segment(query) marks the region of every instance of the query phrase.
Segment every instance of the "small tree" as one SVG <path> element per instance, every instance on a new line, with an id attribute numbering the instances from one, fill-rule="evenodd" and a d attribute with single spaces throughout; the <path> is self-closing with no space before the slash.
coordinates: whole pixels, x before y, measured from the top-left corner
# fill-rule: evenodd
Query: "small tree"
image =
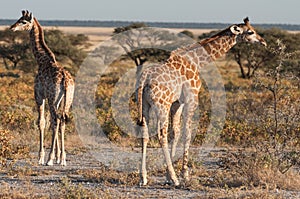
<path id="1" fill-rule="evenodd" d="M 1 45 L 0 48 L 0 54 L 3 60 L 4 65 L 7 70 L 12 70 L 16 69 L 20 62 L 26 58 L 27 57 L 27 53 L 29 48 L 27 44 L 14 43 L 11 45 Z M 8 62 L 9 60 L 12 64 L 12 65 Z"/>
<path id="2" fill-rule="evenodd" d="M 255 46 L 255 50 L 252 44 L 246 43 L 242 43 L 240 44 L 239 44 L 235 47 L 231 49 L 230 53 L 239 66 L 240 67 L 241 75 L 242 78 L 248 78 L 248 79 L 254 76 L 256 71 L 260 68 L 261 68 L 268 62 L 275 58 L 274 57 L 268 50 L 262 47 Z"/>
<path id="3" fill-rule="evenodd" d="M 29 49 L 29 42 L 27 39 L 27 34 L 24 34 L 24 32 L 21 32 L 21 34 L 18 34 L 7 29 L 0 31 L 0 56 L 3 60 L 4 66 L 7 70 L 13 70 L 21 66 L 21 62 L 28 59 L 32 59 L 31 58 L 28 54 L 30 52 Z"/>
<path id="4" fill-rule="evenodd" d="M 28 72 L 36 72 L 37 64 L 32 54 L 29 42 L 29 37 L 27 32 L 13 32 L 7 29 L 0 32 L 0 56 L 3 60 L 4 66 L 7 70 L 19 69 Z M 45 40 L 47 44 L 54 53 L 57 59 L 61 64 L 65 66 L 70 70 L 72 74 L 75 74 L 84 58 L 86 57 L 86 52 L 81 48 L 89 46 L 88 37 L 81 34 L 75 35 L 68 35 L 57 29 L 45 30 Z"/>
<path id="5" fill-rule="evenodd" d="M 120 45 L 124 50 L 126 52 L 126 56 L 133 60 L 136 66 L 141 66 L 147 61 L 156 61 L 160 62 L 165 60 L 170 56 L 170 51 L 180 46 L 176 43 L 180 39 L 175 33 L 171 34 L 166 29 L 165 31 L 160 29 L 148 28 L 147 24 L 141 23 L 134 23 L 130 25 L 125 27 L 119 27 L 114 30 L 115 38 Z M 141 48 L 141 46 L 145 46 L 146 43 L 150 47 Z M 169 51 L 162 49 L 158 47 L 162 47 L 169 49 Z M 185 40 L 183 39 L 178 42 L 183 42 Z M 158 46 L 157 48 L 153 48 L 153 46 Z"/>
<path id="6" fill-rule="evenodd" d="M 86 52 L 81 48 L 79 47 L 84 46 L 88 46 L 88 38 L 85 36 L 81 34 L 75 35 L 68 35 L 64 34 L 61 30 L 57 29 L 53 29 L 49 30 L 45 30 L 45 40 L 50 49 L 52 50 L 56 57 L 58 61 L 65 65 L 70 71 L 73 75 L 75 74 L 79 67 L 82 62 L 86 56 Z"/>
<path id="7" fill-rule="evenodd" d="M 286 45 L 281 40 L 277 40 L 277 48 L 273 49 L 273 53 L 278 57 L 277 67 L 269 70 L 266 74 L 272 81 L 270 82 L 257 81 L 257 85 L 262 88 L 271 93 L 272 106 L 269 106 L 266 117 L 260 117 L 263 121 L 264 126 L 268 136 L 269 136 L 269 143 L 267 151 L 269 155 L 273 160 L 278 170 L 284 173 L 292 166 L 296 164 L 300 164 L 299 157 L 300 159 L 300 153 L 296 150 L 291 150 L 291 147 L 300 147 L 300 138 L 299 131 L 300 127 L 299 123 L 300 119 L 300 107 L 299 109 L 300 101 L 297 92 L 293 94 L 290 90 L 295 89 L 292 85 L 287 86 L 283 83 L 285 79 L 295 79 L 294 74 L 285 73 L 282 69 L 290 58 L 292 57 L 293 53 L 288 53 Z"/>
<path id="8" fill-rule="evenodd" d="M 194 36 L 193 32 L 192 32 L 188 30 L 184 30 L 181 32 L 180 33 L 187 36 L 191 38 L 194 38 Z"/>
<path id="9" fill-rule="evenodd" d="M 146 24 L 142 23 L 133 23 L 129 25 L 124 27 L 116 27 L 113 33 L 116 34 L 114 35 L 122 33 L 122 37 L 118 37 L 118 41 L 121 46 L 124 50 L 129 58 L 134 61 L 135 65 L 138 66 L 142 65 L 147 61 L 148 61 L 151 56 L 155 56 L 160 54 L 160 51 L 156 49 L 139 49 L 139 46 L 142 38 L 143 39 L 143 32 L 142 34 L 143 28 L 149 27 Z M 132 29 L 137 30 L 134 32 L 130 30 L 134 30 Z"/>

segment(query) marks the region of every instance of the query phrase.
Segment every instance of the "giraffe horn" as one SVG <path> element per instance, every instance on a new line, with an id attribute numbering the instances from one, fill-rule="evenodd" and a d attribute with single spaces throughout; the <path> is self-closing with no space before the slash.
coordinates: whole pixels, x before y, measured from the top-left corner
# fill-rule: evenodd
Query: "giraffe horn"
<path id="1" fill-rule="evenodd" d="M 26 11 L 24 10 L 22 10 L 22 15 L 23 17 L 26 13 Z"/>
<path id="2" fill-rule="evenodd" d="M 244 17 L 244 22 L 247 26 L 249 23 L 249 18 L 247 17 L 245 19 Z"/>

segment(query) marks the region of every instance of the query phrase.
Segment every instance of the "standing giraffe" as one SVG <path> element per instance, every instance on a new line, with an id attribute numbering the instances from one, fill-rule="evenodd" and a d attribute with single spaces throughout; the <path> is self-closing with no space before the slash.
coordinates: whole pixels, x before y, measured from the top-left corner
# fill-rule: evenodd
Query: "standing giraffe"
<path id="1" fill-rule="evenodd" d="M 222 56 L 239 41 L 245 41 L 253 43 L 259 43 L 266 46 L 266 42 L 254 29 L 250 24 L 248 18 L 244 18 L 244 23 L 233 25 L 209 38 L 188 46 L 174 50 L 167 61 L 161 65 L 155 65 L 146 69 L 137 81 L 137 99 L 139 116 L 138 121 L 139 131 L 142 137 L 142 161 L 140 173 L 141 180 L 140 185 L 147 185 L 146 154 L 147 144 L 149 140 L 148 128 L 149 120 L 149 108 L 153 108 L 157 118 L 157 122 L 156 126 L 160 144 L 163 150 L 167 167 L 167 182 L 174 183 L 175 186 L 179 185 L 179 181 L 175 173 L 172 163 L 180 133 L 180 117 L 183 112 L 184 150 L 182 172 L 184 180 L 188 180 L 188 154 L 191 138 L 191 128 L 192 116 L 198 104 L 198 95 L 201 85 L 199 74 L 200 68 Z M 172 127 L 174 134 L 174 139 L 171 149 L 171 156 L 169 152 L 167 137 L 169 112 L 171 113 Z"/>
<path id="2" fill-rule="evenodd" d="M 44 40 L 44 35 L 43 30 L 37 19 L 31 15 L 33 14 L 23 10 L 21 18 L 9 28 L 14 31 L 28 31 L 30 36 L 30 41 L 33 53 L 38 64 L 38 73 L 36 76 L 34 86 L 34 95 L 38 110 L 38 124 L 40 136 L 39 164 L 44 164 L 44 158 L 45 154 L 43 145 L 45 124 L 44 110 L 45 106 L 45 100 L 49 101 L 48 102 L 51 118 L 52 138 L 52 144 L 47 165 L 53 165 L 53 161 L 55 157 L 55 146 L 56 148 L 56 158 L 57 162 L 64 166 L 66 165 L 66 157 L 64 145 L 64 139 L 65 123 L 68 118 L 69 109 L 73 100 L 74 88 L 74 82 L 70 73 L 58 64 L 52 51 L 49 49 Z M 59 148 L 58 131 L 61 135 L 61 152 Z"/>

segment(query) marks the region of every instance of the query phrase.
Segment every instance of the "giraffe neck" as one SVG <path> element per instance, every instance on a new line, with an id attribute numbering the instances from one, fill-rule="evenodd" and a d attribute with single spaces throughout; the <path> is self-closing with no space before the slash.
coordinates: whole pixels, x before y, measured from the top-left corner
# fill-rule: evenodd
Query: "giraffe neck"
<path id="1" fill-rule="evenodd" d="M 206 51 L 210 56 L 212 60 L 213 61 L 225 55 L 236 43 L 236 35 L 224 35 L 220 36 L 216 36 L 214 39 L 214 37 L 201 41 L 200 43 L 204 48 Z"/>
<path id="2" fill-rule="evenodd" d="M 172 59 L 178 59 L 178 56 L 181 57 L 181 60 L 185 60 L 194 65 L 198 68 L 202 67 L 224 55 L 236 44 L 236 35 L 231 34 L 224 31 L 222 31 L 222 32 L 212 37 L 196 43 L 178 49 L 172 52 L 169 61 L 172 61 Z"/>
<path id="3" fill-rule="evenodd" d="M 53 53 L 46 44 L 44 38 L 44 33 L 42 28 L 36 18 L 34 18 L 34 22 L 33 27 L 30 32 L 30 41 L 33 53 L 39 65 L 39 67 L 43 67 L 48 66 L 50 65 L 45 63 L 55 63 L 56 61 L 55 57 Z"/>

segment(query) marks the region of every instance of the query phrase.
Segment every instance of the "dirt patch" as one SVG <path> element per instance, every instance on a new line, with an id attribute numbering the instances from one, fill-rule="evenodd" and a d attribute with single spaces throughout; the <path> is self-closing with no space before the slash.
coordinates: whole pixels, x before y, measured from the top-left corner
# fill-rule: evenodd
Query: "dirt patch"
<path id="1" fill-rule="evenodd" d="M 192 148 L 191 163 L 191 180 L 189 184 L 182 185 L 178 188 L 164 184 L 165 177 L 165 170 L 163 165 L 155 165 L 154 158 L 160 159 L 160 155 L 157 152 L 161 149 L 153 149 L 149 154 L 148 162 L 149 170 L 149 185 L 142 187 L 138 186 L 139 179 L 138 168 L 139 162 L 126 163 L 127 167 L 121 165 L 126 165 L 120 161 L 127 161 L 124 159 L 110 159 L 117 153 L 110 149 L 102 152 L 107 158 L 101 162 L 92 152 L 83 150 L 71 153 L 68 151 L 66 167 L 56 165 L 52 166 L 41 166 L 37 165 L 37 153 L 31 153 L 28 159 L 19 160 L 10 167 L 1 171 L 0 176 L 1 197 L 8 198 L 56 198 L 60 197 L 69 198 L 184 198 L 258 198 L 262 197 L 267 198 L 300 198 L 300 192 L 265 188 L 249 189 L 239 184 L 221 186 L 218 180 L 220 173 L 224 172 L 221 163 L 221 158 L 227 151 L 222 148 L 204 150 L 200 148 Z M 133 154 L 138 153 L 139 149 L 126 149 Z M 180 163 L 176 164 L 177 172 L 179 172 Z M 131 161 L 130 157 L 126 160 Z M 199 150 L 202 150 L 201 154 Z"/>

